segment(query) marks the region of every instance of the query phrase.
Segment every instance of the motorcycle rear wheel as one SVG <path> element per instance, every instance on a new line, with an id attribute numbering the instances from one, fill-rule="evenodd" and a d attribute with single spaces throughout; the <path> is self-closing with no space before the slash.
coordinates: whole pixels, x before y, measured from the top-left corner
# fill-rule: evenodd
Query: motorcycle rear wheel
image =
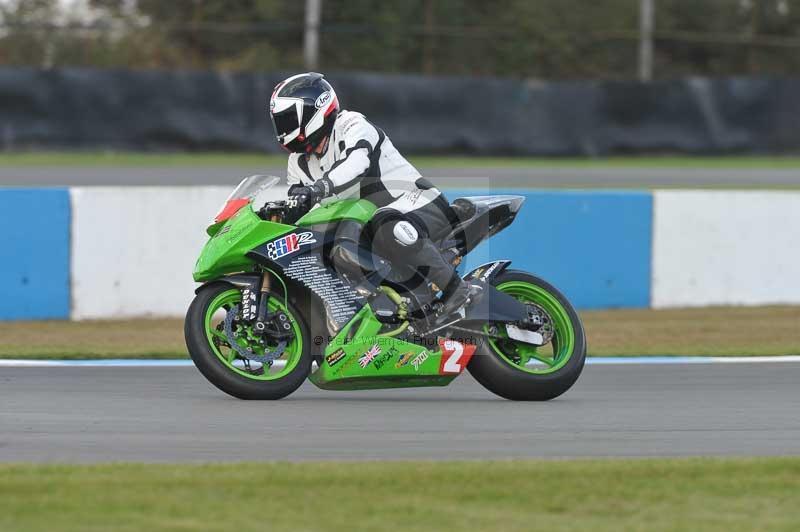
<path id="1" fill-rule="evenodd" d="M 308 329 L 302 317 L 290 303 L 288 307 L 280 297 L 269 298 L 269 311 L 281 310 L 286 314 L 295 334 L 294 338 L 287 344 L 283 353 L 272 366 L 262 365 L 246 360 L 232 348 L 222 326 L 221 321 L 232 306 L 241 303 L 241 291 L 228 283 L 220 282 L 202 287 L 188 309 L 184 325 L 185 341 L 191 357 L 199 371 L 215 386 L 229 395 L 245 400 L 273 400 L 280 399 L 294 392 L 304 381 L 310 372 L 312 362 Z M 247 325 L 235 325 L 235 340 L 240 346 L 253 348 L 257 343 Z"/>
<path id="2" fill-rule="evenodd" d="M 522 271 L 508 270 L 496 277 L 492 283 L 499 291 L 506 293 L 542 312 L 546 317 L 552 336 L 547 345 L 538 348 L 532 345 L 510 339 L 501 324 L 485 324 L 484 331 L 491 334 L 484 337 L 477 354 L 469 363 L 468 370 L 487 389 L 504 398 L 525 401 L 546 401 L 562 395 L 577 381 L 585 364 L 586 342 L 583 326 L 579 317 L 569 301 L 554 287 L 542 279 Z"/>

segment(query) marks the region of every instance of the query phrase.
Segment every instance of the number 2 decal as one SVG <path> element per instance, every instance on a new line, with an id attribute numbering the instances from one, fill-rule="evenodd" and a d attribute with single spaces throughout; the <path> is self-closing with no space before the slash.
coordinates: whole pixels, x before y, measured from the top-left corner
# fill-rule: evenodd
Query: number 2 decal
<path id="1" fill-rule="evenodd" d="M 477 346 L 469 344 L 465 345 L 455 340 L 439 338 L 439 344 L 442 352 L 440 362 L 439 373 L 443 375 L 452 374 L 460 374 L 468 364 Z"/>

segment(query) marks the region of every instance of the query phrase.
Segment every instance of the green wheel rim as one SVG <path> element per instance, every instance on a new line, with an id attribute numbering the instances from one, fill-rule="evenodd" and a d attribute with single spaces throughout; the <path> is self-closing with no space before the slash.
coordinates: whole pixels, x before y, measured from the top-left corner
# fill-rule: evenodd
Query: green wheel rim
<path id="1" fill-rule="evenodd" d="M 232 306 L 241 302 L 241 292 L 236 289 L 230 289 L 219 294 L 210 303 L 206 313 L 204 322 L 206 334 L 210 347 L 221 362 L 230 370 L 249 379 L 264 381 L 280 379 L 290 373 L 298 364 L 302 355 L 303 343 L 302 333 L 299 324 L 294 316 L 278 298 L 270 297 L 268 307 L 270 311 L 283 311 L 288 317 L 295 335 L 294 339 L 287 345 L 282 355 L 277 360 L 286 361 L 283 368 L 260 366 L 247 372 L 247 367 L 238 367 L 235 363 L 238 359 L 241 363 L 241 357 L 231 347 L 219 321 L 214 324 L 214 314 L 225 312 Z M 249 326 L 243 328 L 240 324 L 239 329 L 234 331 L 238 343 L 242 346 L 249 346 L 258 354 L 264 354 L 264 349 L 251 344 L 247 341 L 255 335 Z"/>
<path id="2" fill-rule="evenodd" d="M 551 319 L 554 331 L 550 344 L 541 348 L 527 344 L 487 337 L 493 352 L 516 369 L 535 374 L 549 374 L 557 371 L 566 365 L 572 356 L 575 345 L 575 331 L 568 312 L 555 296 L 540 286 L 522 281 L 509 281 L 496 286 L 498 290 L 514 297 L 521 302 L 533 303 L 544 309 Z M 552 356 L 548 356 L 539 349 L 552 346 Z M 540 365 L 536 367 L 528 367 L 529 361 L 537 361 Z M 505 330 L 498 334 L 507 338 Z M 488 325 L 483 329 L 488 333 Z M 513 345 L 513 350 L 509 349 L 509 345 Z"/>

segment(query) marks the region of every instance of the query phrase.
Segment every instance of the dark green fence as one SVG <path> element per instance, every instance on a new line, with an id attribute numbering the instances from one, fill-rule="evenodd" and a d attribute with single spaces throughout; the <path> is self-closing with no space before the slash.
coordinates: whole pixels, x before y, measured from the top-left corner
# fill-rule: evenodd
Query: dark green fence
<path id="1" fill-rule="evenodd" d="M 386 130 L 399 149 L 416 153 L 510 154 L 563 156 L 638 153 L 684 153 L 703 154 L 800 152 L 800 79 L 694 78 L 643 84 L 635 82 L 527 82 L 487 78 L 430 77 L 406 75 L 330 73 L 343 107 L 360 111 Z M 0 68 L 0 149 L 15 149 L 257 150 L 278 151 L 266 113 L 267 100 L 275 84 L 290 72 L 233 74 L 205 72 Z"/>

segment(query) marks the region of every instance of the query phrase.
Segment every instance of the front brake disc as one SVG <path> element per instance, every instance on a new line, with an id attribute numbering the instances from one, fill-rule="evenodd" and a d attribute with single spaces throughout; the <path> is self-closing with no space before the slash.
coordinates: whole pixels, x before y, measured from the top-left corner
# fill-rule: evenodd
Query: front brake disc
<path id="1" fill-rule="evenodd" d="M 233 322 L 238 314 L 239 309 L 239 305 L 233 305 L 227 312 L 224 324 L 224 330 L 230 346 L 233 349 L 243 358 L 247 360 L 258 362 L 265 366 L 270 367 L 276 359 L 282 356 L 287 344 L 284 339 L 279 342 L 274 350 L 266 351 L 264 355 L 258 355 L 250 348 L 241 346 L 236 340 L 233 330 Z"/>

